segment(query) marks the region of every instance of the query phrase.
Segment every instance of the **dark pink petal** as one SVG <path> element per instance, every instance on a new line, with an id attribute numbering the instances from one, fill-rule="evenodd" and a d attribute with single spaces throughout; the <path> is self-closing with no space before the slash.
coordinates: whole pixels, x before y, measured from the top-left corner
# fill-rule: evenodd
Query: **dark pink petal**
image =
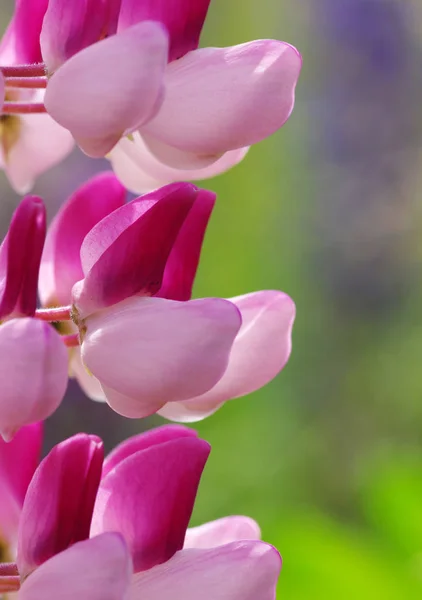
<path id="1" fill-rule="evenodd" d="M 103 456 L 103 445 L 99 438 L 84 434 L 79 434 L 55 446 L 39 466 L 29 486 L 23 507 L 19 529 L 18 556 L 17 562 L 21 576 L 25 576 L 56 554 L 64 550 L 71 545 L 88 537 L 95 499 L 101 475 Z"/>
<path id="2" fill-rule="evenodd" d="M 45 208 L 41 199 L 36 197 L 26 197 L 21 202 L 13 215 L 7 236 L 0 249 L 0 319 L 14 312 L 18 314 L 31 316 L 35 313 L 37 297 L 37 285 L 39 269 L 46 230 L 46 219 Z"/>
<path id="3" fill-rule="evenodd" d="M 212 548 L 238 541 L 253 540 L 259 540 L 261 536 L 260 528 L 254 520 L 244 516 L 229 516 L 204 524 L 200 526 L 188 529 L 185 538 L 184 548 Z"/>
<path id="4" fill-rule="evenodd" d="M 50 0 L 16 0 L 15 5 L 15 11 L 11 21 L 3 37 L 0 47 L 0 56 L 3 65 L 25 64 L 38 63 L 42 62 L 40 43 L 40 35 L 43 19 Z"/>
<path id="5" fill-rule="evenodd" d="M 49 71 L 53 72 L 70 57 L 92 44 L 115 33 L 117 29 L 117 23 L 120 7 L 120 0 L 61 0 L 49 0 L 47 9 L 43 23 L 40 40 L 43 59 Z"/>
<path id="6" fill-rule="evenodd" d="M 168 30 L 170 38 L 169 61 L 176 60 L 188 52 L 197 48 L 199 43 L 199 39 L 208 9 L 211 0 L 174 0 L 170 2 L 166 0 L 123 0 L 119 20 L 119 31 L 139 22 L 145 20 L 161 21 Z"/>
<path id="7" fill-rule="evenodd" d="M 177 551 L 182 549 L 187 526 L 190 519 L 201 475 L 210 451 L 210 446 L 205 441 L 192 437 L 181 437 L 141 450 L 121 462 L 101 481 L 94 513 L 92 531 L 93 535 L 106 531 L 119 531 L 124 537 L 132 554 L 135 572 L 147 569 L 166 561 Z"/>
<path id="8" fill-rule="evenodd" d="M 145 404 L 149 414 L 159 409 L 166 402 L 176 402 L 197 396 L 200 389 L 204 393 L 217 383 L 226 370 L 232 345 L 241 324 L 240 314 L 235 305 L 225 300 L 214 298 L 179 302 L 158 298 L 134 297 L 90 316 L 85 322 L 86 330 L 82 345 L 82 360 L 89 370 L 98 378 L 106 392 L 107 400 L 114 410 L 132 418 L 145 416 Z M 108 396 L 106 386 L 126 397 L 121 405 L 119 396 Z M 127 398 L 131 399 L 132 403 L 127 411 Z"/>
<path id="9" fill-rule="evenodd" d="M 206 48 L 195 51 L 168 66 L 165 77 L 166 94 L 163 104 L 155 117 L 143 127 L 142 131 L 168 145 L 184 151 L 201 155 L 221 155 L 225 152 L 257 143 L 279 129 L 288 119 L 293 109 L 295 88 L 301 68 L 302 61 L 298 51 L 287 43 L 272 40 L 259 40 L 227 48 Z"/>
<path id="10" fill-rule="evenodd" d="M 148 571 L 136 574 L 133 579 L 131 591 L 131 600 L 172 600 L 176 599 L 191 600 L 268 600 L 275 600 L 276 586 L 281 567 L 281 557 L 274 547 L 259 541 L 244 541 L 229 544 L 211 549 L 189 549 L 180 551 L 169 561 Z"/>
<path id="11" fill-rule="evenodd" d="M 257 292 L 230 299 L 240 310 L 242 317 L 242 326 L 232 348 L 228 367 L 222 378 L 214 387 L 201 396 L 183 403 L 169 403 L 160 410 L 161 415 L 176 421 L 191 422 L 204 418 L 219 408 L 223 402 L 251 393 L 267 384 L 283 369 L 290 355 L 292 330 L 295 316 L 295 306 L 290 297 L 281 292 L 269 290 Z"/>
<path id="12" fill-rule="evenodd" d="M 203 241 L 210 216 L 214 207 L 216 196 L 213 192 L 205 190 L 199 190 L 198 196 L 193 206 L 183 224 L 176 239 L 167 261 L 161 287 L 156 296 L 170 299 L 183 301 L 190 300 L 195 277 L 198 265 Z"/>
<path id="13" fill-rule="evenodd" d="M 198 191 L 195 186 L 188 184 L 180 184 L 159 192 L 163 198 L 144 212 L 146 197 L 140 203 L 131 203 L 109 217 L 107 222 L 108 226 L 120 219 L 121 225 L 117 228 L 122 231 L 107 248 L 107 238 L 96 236 L 96 243 L 103 252 L 90 269 L 82 283 L 74 291 L 74 301 L 78 310 L 83 318 L 94 311 L 117 303 L 135 294 L 152 295 L 160 288 L 166 263 L 179 232 L 189 213 L 197 197 Z M 95 233 L 101 233 L 104 229 L 101 223 Z M 111 235 L 115 236 L 116 230 L 111 229 Z M 85 253 L 86 245 L 80 253 Z M 94 238 L 90 235 L 90 244 Z"/>
<path id="14" fill-rule="evenodd" d="M 12 441 L 7 443 L 0 439 L 0 479 L 1 483 L 0 506 L 0 531 L 10 544 L 15 545 L 17 540 L 18 526 L 21 510 L 27 489 L 39 461 L 41 449 L 43 429 L 42 422 L 24 427 L 17 433 Z"/>
<path id="15" fill-rule="evenodd" d="M 0 326 L 0 379 L 2 383 L 0 398 L 0 434 L 9 442 L 20 427 L 45 419 L 57 409 L 65 393 L 68 380 L 68 354 L 60 336 L 50 324 L 36 319 L 28 318 L 8 320 Z"/>
<path id="16" fill-rule="evenodd" d="M 197 437 L 198 433 L 194 430 L 180 425 L 166 425 L 145 432 L 139 435 L 134 436 L 126 440 L 115 448 L 106 458 L 103 465 L 102 478 L 105 478 L 111 470 L 115 468 L 121 462 L 135 453 L 153 446 L 158 445 L 176 439 L 191 437 Z"/>
<path id="17" fill-rule="evenodd" d="M 45 96 L 45 105 L 48 112 L 58 123 L 70 131 L 78 144 L 87 155 L 94 157 L 102 157 L 108 153 L 123 135 L 136 129 L 149 120 L 156 112 L 162 101 L 163 91 L 163 75 L 166 63 L 168 47 L 167 35 L 160 24 L 148 21 L 134 26 L 117 35 L 115 35 L 96 43 L 75 55 L 60 67 L 50 79 Z"/>
<path id="18" fill-rule="evenodd" d="M 71 303 L 71 291 L 74 284 L 84 277 L 82 267 L 80 253 L 83 240 L 90 230 L 102 219 L 125 203 L 126 191 L 113 174 L 106 172 L 96 176 L 76 191 L 61 208 L 49 227 L 41 263 L 39 283 L 39 292 L 41 301 L 44 305 L 59 304 L 65 305 Z"/>
<path id="19" fill-rule="evenodd" d="M 18 596 L 20 600 L 126 600 L 131 580 L 132 572 L 131 559 L 126 544 L 120 535 L 115 533 L 108 533 L 88 540 L 80 542 L 49 560 L 33 572 L 24 582 Z"/>

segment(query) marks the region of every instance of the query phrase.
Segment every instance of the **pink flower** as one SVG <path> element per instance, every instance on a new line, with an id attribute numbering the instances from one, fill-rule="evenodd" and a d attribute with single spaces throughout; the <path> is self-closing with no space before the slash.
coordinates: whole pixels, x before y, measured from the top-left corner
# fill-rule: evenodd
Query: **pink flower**
<path id="1" fill-rule="evenodd" d="M 3 322 L 0 326 L 0 375 L 2 383 L 2 392 L 0 398 L 0 433 L 5 440 L 10 440 L 21 426 L 45 419 L 57 408 L 63 397 L 67 386 L 67 351 L 59 335 L 49 324 L 35 319 L 38 275 L 46 228 L 45 219 L 45 209 L 40 199 L 35 197 L 26 197 L 19 205 L 15 212 L 7 235 L 0 248 L 0 318 Z"/>
<path id="2" fill-rule="evenodd" d="M 142 417 L 157 411 L 174 420 L 193 421 L 212 413 L 226 400 L 247 394 L 266 384 L 284 367 L 290 353 L 294 305 L 287 295 L 274 291 L 262 291 L 229 300 L 214 298 L 191 300 L 192 289 L 206 227 L 214 205 L 215 195 L 190 184 L 173 184 L 124 205 L 123 190 L 111 175 L 103 174 L 76 193 L 64 206 L 57 216 L 48 235 L 41 268 L 40 295 L 45 305 L 71 302 L 73 285 L 73 317 L 80 330 L 82 363 L 78 351 L 73 352 L 72 368 L 86 392 L 95 399 L 105 398 L 116 411 L 130 417 Z"/>
<path id="3" fill-rule="evenodd" d="M 127 440 L 105 460 L 99 485 L 101 444 L 91 436 L 80 434 L 57 446 L 39 466 L 28 489 L 20 522 L 18 565 L 23 584 L 18 595 L 18 599 L 53 598 L 74 598 L 77 593 L 84 598 L 120 600 L 128 594 L 130 598 L 142 600 L 169 600 L 173 598 L 225 598 L 229 600 L 273 600 L 281 563 L 279 555 L 275 549 L 259 540 L 259 527 L 247 517 L 229 517 L 190 530 L 186 529 L 192 510 L 200 477 L 209 453 L 209 444 L 197 438 L 195 432 L 179 426 L 167 426 Z M 2 574 L 0 565 L 0 585 L 7 592 L 7 583 L 17 585 Z M 88 520 L 92 512 L 90 539 L 86 535 Z M 98 487 L 93 512 L 92 504 Z"/>

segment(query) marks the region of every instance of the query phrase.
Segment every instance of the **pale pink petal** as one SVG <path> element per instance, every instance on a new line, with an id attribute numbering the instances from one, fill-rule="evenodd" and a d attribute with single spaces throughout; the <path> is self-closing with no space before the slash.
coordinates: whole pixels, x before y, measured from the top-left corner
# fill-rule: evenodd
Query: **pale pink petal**
<path id="1" fill-rule="evenodd" d="M 0 73 L 0 107 L 3 108 L 3 106 L 5 98 L 5 94 L 6 90 L 5 85 L 5 81 L 4 77 L 2 73 Z"/>
<path id="2" fill-rule="evenodd" d="M 73 55 L 103 38 L 116 33 L 120 4 L 120 0 L 71 0 L 49 0 L 48 7 L 44 19 L 40 39 L 43 59 L 49 71 L 52 72 Z"/>
<path id="3" fill-rule="evenodd" d="M 202 419 L 218 408 L 224 401 L 251 393 L 267 384 L 283 369 L 290 355 L 292 328 L 295 316 L 295 307 L 293 302 L 285 293 L 274 291 L 262 291 L 230 299 L 240 310 L 242 317 L 242 326 L 233 346 L 227 370 L 219 382 L 211 389 L 201 396 L 177 406 L 169 404 L 160 409 L 161 415 L 176 421 L 191 422 Z"/>
<path id="4" fill-rule="evenodd" d="M 152 569 L 134 576 L 131 588 L 131 600 L 203 600 L 275 600 L 275 590 L 281 567 L 281 557 L 274 547 L 259 541 L 233 542 L 214 549 L 189 549 L 180 551 L 167 562 Z"/>
<path id="5" fill-rule="evenodd" d="M 157 298 L 132 298 L 90 317 L 86 321 L 87 330 L 82 346 L 82 359 L 93 374 L 105 385 L 137 401 L 141 413 L 143 403 L 155 402 L 158 408 L 165 402 L 179 401 L 198 395 L 197 390 L 207 391 L 221 378 L 226 368 L 232 344 L 241 324 L 240 314 L 234 304 L 221 299 L 205 299 L 186 302 L 178 302 Z M 117 402 L 111 406 L 119 413 L 120 408 Z"/>
<path id="6" fill-rule="evenodd" d="M 84 242 L 80 255 L 84 256 L 89 242 L 92 256 L 95 252 L 94 243 L 102 253 L 81 282 L 73 289 L 73 300 L 81 318 L 97 310 L 117 303 L 133 295 L 153 295 L 159 290 L 167 260 L 177 237 L 198 195 L 198 189 L 190 183 L 170 185 L 149 197 L 162 196 L 155 204 L 145 211 L 147 197 L 142 198 L 141 202 L 132 202 L 112 214 L 95 229 Z M 97 234 L 118 221 L 117 230 L 114 226 L 106 238 Z M 116 237 L 109 245 L 105 245 L 110 235 Z"/>
<path id="7" fill-rule="evenodd" d="M 118 26 L 120 31 L 142 20 L 152 20 L 162 22 L 168 31 L 170 36 L 169 60 L 176 60 L 188 52 L 197 48 L 202 27 L 210 4 L 210 0 L 178 0 L 169 3 L 168 0 L 122 0 Z"/>
<path id="8" fill-rule="evenodd" d="M 153 446 L 177 439 L 184 438 L 197 437 L 197 432 L 184 426 L 178 425 L 165 425 L 147 431 L 143 433 L 132 437 L 119 444 L 106 458 L 103 465 L 102 478 L 105 478 L 111 470 L 115 468 L 121 462 L 135 453 Z"/>
<path id="9" fill-rule="evenodd" d="M 154 398 L 143 397 L 141 402 L 139 401 L 139 397 L 131 397 L 121 393 L 110 387 L 103 384 L 101 386 L 106 401 L 110 407 L 120 414 L 128 418 L 137 418 L 135 419 L 145 418 L 154 414 L 166 403 L 163 401 L 159 402 Z"/>
<path id="10" fill-rule="evenodd" d="M 27 64 L 42 62 L 42 59 L 39 39 L 43 20 L 48 4 L 49 0 L 16 0 L 15 5 L 15 12 L 3 37 L 0 46 L 0 57 L 3 65 Z"/>
<path id="11" fill-rule="evenodd" d="M 7 443 L 0 439 L 0 478 L 1 484 L 0 507 L 0 531 L 9 544 L 15 545 L 17 541 L 18 525 L 24 498 L 29 484 L 39 461 L 41 449 L 43 430 L 42 422 L 21 428 L 12 441 Z"/>
<path id="12" fill-rule="evenodd" d="M 111 172 L 104 172 L 94 177 L 78 189 L 64 204 L 53 220 L 49 228 L 42 258 L 39 282 L 39 293 L 42 304 L 47 305 L 59 304 L 64 305 L 71 303 L 71 291 L 74 284 L 84 277 L 81 261 L 80 253 L 83 240 L 93 227 L 102 219 L 125 203 L 126 191 Z"/>
<path id="13" fill-rule="evenodd" d="M 208 48 L 197 50 L 168 66 L 165 77 L 166 95 L 163 104 L 155 118 L 144 126 L 143 131 L 174 147 L 191 153 L 220 155 L 227 151 L 253 144 L 272 134 L 285 123 L 293 109 L 295 88 L 301 67 L 301 58 L 297 50 L 288 44 L 272 40 L 259 40 L 228 48 Z"/>
<path id="14" fill-rule="evenodd" d="M 100 383 L 86 368 L 83 364 L 81 359 L 80 348 L 76 348 L 72 350 L 70 366 L 70 372 L 71 376 L 75 377 L 83 391 L 91 400 L 102 402 L 106 402 L 106 397 Z"/>
<path id="15" fill-rule="evenodd" d="M 185 539 L 184 548 L 212 548 L 225 545 L 232 542 L 248 540 L 259 540 L 261 536 L 260 528 L 254 520 L 244 516 L 229 516 L 187 530 Z"/>
<path id="16" fill-rule="evenodd" d="M 65 551 L 55 556 L 33 572 L 24 582 L 18 596 L 19 600 L 126 600 L 132 574 L 132 569 L 130 555 L 122 537 L 116 533 L 107 533 L 92 539 L 77 543 Z"/>
<path id="17" fill-rule="evenodd" d="M 100 439 L 86 434 L 79 434 L 55 446 L 39 466 L 29 486 L 23 506 L 19 528 L 19 534 L 17 560 L 20 576 L 26 576 L 37 567 L 74 543 L 86 539 L 89 535 L 92 513 L 101 474 L 103 458 L 103 446 Z"/>
<path id="18" fill-rule="evenodd" d="M 0 379 L 2 383 L 2 392 L 0 398 L 0 432 L 4 439 L 10 440 L 21 426 L 45 419 L 57 409 L 65 393 L 68 379 L 68 360 L 67 351 L 60 336 L 50 324 L 32 318 L 20 318 L 5 322 L 0 329 Z"/>
<path id="19" fill-rule="evenodd" d="M 108 156 L 114 171 L 122 183 L 130 190 L 135 193 L 144 193 L 174 181 L 194 181 L 211 178 L 227 171 L 242 161 L 250 147 L 228 151 L 207 167 L 200 169 L 176 169 L 159 161 L 146 146 L 140 134 L 135 132 L 132 136 L 132 140 L 123 137 Z"/>
<path id="20" fill-rule="evenodd" d="M 16 117 L 19 121 L 19 135 L 15 143 L 11 148 L 4 161 L 4 169 L 11 184 L 17 193 L 24 194 L 31 190 L 38 176 L 63 160 L 72 150 L 74 143 L 71 134 L 65 129 L 59 126 L 48 114 L 35 114 Z"/>
<path id="21" fill-rule="evenodd" d="M 135 132 L 130 139 L 126 137 L 119 142 L 107 157 L 110 161 L 117 176 L 128 189 L 135 193 L 144 193 L 171 182 L 208 179 L 221 174 L 230 169 L 242 161 L 250 147 L 241 148 L 224 153 L 221 157 L 217 157 L 209 166 L 197 169 L 180 169 L 172 167 L 159 160 L 148 148 L 139 133 Z"/>
<path id="22" fill-rule="evenodd" d="M 123 535 L 131 551 L 135 572 L 148 569 L 169 559 L 176 552 L 182 548 L 187 526 L 190 519 L 201 475 L 210 451 L 210 446 L 204 441 L 194 437 L 180 437 L 162 443 L 158 443 L 135 453 L 116 465 L 101 482 L 94 511 L 91 533 L 93 535 L 107 531 L 118 531 Z"/>
<path id="23" fill-rule="evenodd" d="M 75 55 L 56 71 L 49 81 L 45 97 L 45 105 L 47 110 L 56 121 L 70 131 L 83 151 L 92 157 L 101 157 L 108 153 L 118 141 L 122 135 L 139 127 L 153 116 L 162 100 L 162 88 L 163 74 L 167 59 L 168 46 L 167 35 L 160 24 L 148 21 L 134 26 L 117 35 L 112 36 L 89 47 Z"/>

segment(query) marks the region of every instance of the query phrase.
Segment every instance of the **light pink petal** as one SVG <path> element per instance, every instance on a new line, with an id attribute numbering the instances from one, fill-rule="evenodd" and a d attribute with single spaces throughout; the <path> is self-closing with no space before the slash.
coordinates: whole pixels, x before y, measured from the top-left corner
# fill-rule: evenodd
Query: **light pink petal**
<path id="1" fill-rule="evenodd" d="M 169 60 L 176 60 L 188 52 L 197 48 L 202 27 L 210 4 L 210 0 L 177 0 L 170 3 L 166 0 L 122 0 L 119 22 L 119 31 L 143 20 L 161 21 L 169 32 L 170 38 Z"/>
<path id="2" fill-rule="evenodd" d="M 86 434 L 79 434 L 55 446 L 39 466 L 29 486 L 23 507 L 19 529 L 18 552 L 17 563 L 21 576 L 26 576 L 43 563 L 72 544 L 88 537 L 95 499 L 101 475 L 103 456 L 103 447 L 100 439 Z"/>
<path id="3" fill-rule="evenodd" d="M 288 44 L 272 40 L 259 40 L 228 48 L 209 48 L 197 50 L 168 66 L 165 79 L 166 95 L 163 104 L 155 118 L 144 127 L 143 131 L 171 146 L 191 153 L 220 155 L 227 151 L 251 145 L 269 136 L 282 126 L 291 114 L 294 102 L 294 92 L 301 67 L 301 58 L 297 50 Z"/>
<path id="4" fill-rule="evenodd" d="M 131 600 L 212 600 L 275 600 L 275 590 L 281 567 L 281 557 L 275 548 L 260 541 L 246 541 L 233 543 L 213 549 L 189 549 L 180 551 L 169 561 L 150 570 L 134 576 L 131 591 Z"/>
<path id="5" fill-rule="evenodd" d="M 103 38 L 115 33 L 117 29 L 117 22 L 120 5 L 120 0 L 66 0 L 49 0 L 48 6 L 43 23 L 40 39 L 43 59 L 49 71 L 52 72 L 73 55 Z"/>
<path id="6" fill-rule="evenodd" d="M 52 117 L 60 124 L 70 131 L 82 150 L 90 156 L 101 157 L 108 153 L 124 134 L 137 128 L 150 119 L 155 113 L 162 100 L 162 88 L 163 74 L 167 59 L 168 46 L 167 35 L 160 24 L 148 21 L 134 26 L 117 35 L 112 36 L 95 44 L 75 55 L 56 71 L 49 81 L 45 97 L 45 106 Z"/>
<path id="7" fill-rule="evenodd" d="M 5 98 L 5 94 L 6 90 L 5 85 L 5 81 L 4 77 L 2 73 L 0 73 L 0 107 L 3 108 L 3 106 Z"/>
<path id="8" fill-rule="evenodd" d="M 68 360 L 67 351 L 59 335 L 50 324 L 32 318 L 20 318 L 5 322 L 0 329 L 0 379 L 2 383 L 2 391 L 0 397 L 0 432 L 4 439 L 10 440 L 21 426 L 45 419 L 57 409 L 65 393 L 68 379 Z"/>
<path id="9" fill-rule="evenodd" d="M 18 194 L 28 193 L 32 188 L 38 176 L 63 160 L 72 150 L 74 143 L 71 134 L 65 129 L 59 126 L 48 114 L 36 114 L 16 117 L 20 123 L 19 136 L 5 158 L 4 167 L 6 174 L 12 186 Z"/>
<path id="10" fill-rule="evenodd" d="M 156 403 L 158 409 L 163 403 L 188 399 L 208 390 L 222 377 L 227 365 L 232 344 L 241 324 L 240 314 L 234 304 L 221 299 L 205 299 L 186 302 L 178 302 L 157 298 L 132 298 L 86 319 L 87 330 L 82 346 L 82 360 L 93 374 L 105 385 L 139 403 L 139 412 L 143 413 L 143 404 Z M 126 415 L 117 403 L 107 398 L 113 409 Z"/>
<path id="11" fill-rule="evenodd" d="M 116 175 L 128 189 L 135 193 L 143 193 L 175 181 L 183 181 L 208 179 L 223 173 L 241 162 L 248 151 L 249 147 L 242 148 L 224 153 L 221 157 L 214 158 L 214 162 L 203 168 L 193 169 L 181 169 L 170 166 L 159 160 L 146 145 L 139 133 L 135 132 L 131 139 L 123 137 L 108 156 Z M 177 152 L 180 158 L 180 151 Z M 169 147 L 169 152 L 173 149 Z"/>
<path id="12" fill-rule="evenodd" d="M 194 437 L 181 437 L 168 441 L 159 443 L 137 452 L 116 465 L 102 481 L 98 493 L 90 535 L 108 531 L 116 531 L 121 532 L 131 551 L 135 572 L 148 569 L 169 559 L 176 552 L 182 548 L 187 527 L 192 511 L 201 475 L 210 451 L 210 446 L 204 441 Z"/>
<path id="13" fill-rule="evenodd" d="M 39 39 L 43 20 L 48 4 L 49 0 L 16 0 L 15 5 L 15 12 L 3 37 L 0 46 L 0 54 L 2 65 L 41 63 L 42 59 Z"/>
<path id="14" fill-rule="evenodd" d="M 165 402 L 163 401 L 158 402 L 154 397 L 151 398 L 143 397 L 141 402 L 139 401 L 139 397 L 133 397 L 123 394 L 108 386 L 102 384 L 102 390 L 105 396 L 106 401 L 110 407 L 120 414 L 128 418 L 134 418 L 138 419 L 148 417 L 156 413 L 158 409 L 164 406 Z"/>
<path id="15" fill-rule="evenodd" d="M 167 405 L 160 410 L 161 415 L 176 421 L 192 422 L 203 418 L 219 407 L 224 401 L 248 394 L 264 386 L 280 372 L 288 360 L 291 349 L 291 336 L 295 313 L 294 302 L 285 293 L 274 291 L 262 291 L 230 299 L 240 310 L 242 317 L 242 326 L 233 346 L 228 367 L 224 375 L 216 386 L 200 397 L 184 402 L 182 406 Z"/>
<path id="16" fill-rule="evenodd" d="M 18 596 L 20 600 L 124 600 L 128 597 L 128 593 L 132 572 L 130 555 L 122 537 L 115 533 L 108 533 L 92 539 L 80 542 L 63 552 L 55 556 L 33 572 L 24 582 Z"/>
<path id="17" fill-rule="evenodd" d="M 198 434 L 195 430 L 179 425 L 165 425 L 145 432 L 141 434 L 132 437 L 126 440 L 116 447 L 106 458 L 103 465 L 102 478 L 105 478 L 111 470 L 124 460 L 137 452 L 145 450 L 153 446 L 177 439 L 184 438 L 196 438 Z"/>
<path id="18" fill-rule="evenodd" d="M 70 365 L 70 375 L 76 378 L 84 393 L 92 400 L 100 402 L 106 402 L 106 397 L 100 383 L 85 367 L 82 362 L 80 352 L 80 348 L 73 348 Z"/>
<path id="19" fill-rule="evenodd" d="M 259 540 L 261 536 L 260 528 L 256 522 L 248 517 L 240 516 L 228 516 L 187 530 L 185 539 L 184 548 L 212 548 L 225 545 L 232 542 L 250 540 Z"/>
<path id="20" fill-rule="evenodd" d="M 94 311 L 117 303 L 135 294 L 152 295 L 159 290 L 167 260 L 180 230 L 190 211 L 198 195 L 198 189 L 191 184 L 179 184 L 160 191 L 164 196 L 146 211 L 139 213 L 139 206 L 145 207 L 145 196 L 142 203 L 131 203 L 118 211 L 107 220 L 108 224 L 116 222 L 118 216 L 122 223 L 119 228 L 123 230 L 110 245 L 104 249 L 105 239 L 96 237 L 97 244 L 103 252 L 86 275 L 84 280 L 73 291 L 74 302 L 82 319 Z M 102 231 L 104 223 L 96 231 Z M 85 253 L 85 244 L 80 253 Z M 117 232 L 113 228 L 112 236 Z M 93 241 L 93 234 L 88 238 Z"/>
<path id="21" fill-rule="evenodd" d="M 74 284 L 84 277 L 81 263 L 80 252 L 83 240 L 92 228 L 102 219 L 125 203 L 126 191 L 112 173 L 106 172 L 94 177 L 75 192 L 62 207 L 50 225 L 43 254 L 40 272 L 39 287 L 39 295 L 43 305 L 59 304 L 64 305 L 71 303 L 71 291 Z"/>
<path id="22" fill-rule="evenodd" d="M 23 503 L 26 492 L 39 460 L 41 449 L 43 429 L 42 423 L 38 423 L 21 428 L 12 441 L 7 443 L 0 439 L 0 478 L 1 484 L 0 507 L 0 532 L 6 539 L 8 543 L 13 545 L 17 542 L 18 524 Z"/>

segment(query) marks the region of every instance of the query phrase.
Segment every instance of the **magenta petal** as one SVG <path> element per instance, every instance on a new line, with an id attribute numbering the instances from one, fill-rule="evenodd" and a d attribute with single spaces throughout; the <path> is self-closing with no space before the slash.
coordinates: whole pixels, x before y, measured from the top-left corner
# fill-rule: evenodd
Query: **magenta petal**
<path id="1" fill-rule="evenodd" d="M 301 58 L 297 50 L 288 44 L 273 40 L 259 40 L 228 48 L 208 48 L 197 50 L 168 66 L 165 77 L 166 93 L 163 104 L 154 119 L 144 126 L 143 131 L 169 145 L 184 151 L 207 155 L 220 155 L 227 151 L 251 145 L 269 136 L 282 126 L 291 114 L 294 103 L 294 94 L 302 63 Z"/>
<path id="2" fill-rule="evenodd" d="M 43 427 L 41 422 L 23 427 L 17 434 L 12 441 L 7 443 L 0 439 L 0 479 L 1 483 L 0 508 L 0 531 L 9 544 L 15 545 L 17 540 L 18 526 L 21 510 L 28 486 L 38 464 L 41 450 Z"/>
<path id="3" fill-rule="evenodd" d="M 21 426 L 45 419 L 57 409 L 65 393 L 68 379 L 68 354 L 60 336 L 50 324 L 32 318 L 23 318 L 9 320 L 0 326 L 0 378 L 2 385 L 0 400 L 0 433 L 6 440 L 10 440 Z"/>
<path id="4" fill-rule="evenodd" d="M 180 0 L 170 3 L 166 0 L 122 0 L 121 9 L 118 26 L 120 31 L 138 22 L 145 20 L 161 21 L 169 32 L 170 39 L 169 60 L 176 60 L 188 52 L 197 48 L 202 27 L 210 4 L 210 0 Z"/>
<path id="5" fill-rule="evenodd" d="M 178 302 L 157 298 L 139 298 L 135 297 L 89 317 L 85 323 L 87 329 L 82 346 L 82 359 L 90 371 L 99 379 L 103 386 L 109 387 L 139 403 L 139 413 L 144 416 L 144 404 L 150 405 L 155 402 L 157 411 L 165 402 L 186 400 L 210 389 L 224 375 L 233 342 L 241 324 L 241 318 L 237 308 L 230 302 L 216 298 Z M 118 401 L 108 398 L 110 405 L 119 413 L 126 414 Z M 127 416 L 135 417 L 134 411 Z"/>
<path id="6" fill-rule="evenodd" d="M 189 549 L 180 551 L 167 562 L 146 572 L 135 574 L 132 583 L 131 600 L 172 600 L 176 599 L 191 600 L 268 600 L 275 600 L 276 586 L 281 567 L 281 557 L 274 547 L 259 541 L 245 541 L 232 543 L 212 549 Z"/>
<path id="7" fill-rule="evenodd" d="M 73 55 L 103 38 L 115 33 L 117 29 L 117 23 L 120 6 L 120 0 L 66 0 L 49 0 L 47 9 L 43 23 L 40 40 L 42 51 L 43 59 L 49 71 L 52 72 Z"/>
<path id="8" fill-rule="evenodd" d="M 191 515 L 201 475 L 210 451 L 209 443 L 193 437 L 181 437 L 141 450 L 121 462 L 101 481 L 94 513 L 92 533 L 96 534 L 105 531 L 118 531 L 123 535 L 131 550 L 135 572 L 148 569 L 167 560 L 178 550 L 182 548 L 187 526 Z"/>
<path id="9" fill-rule="evenodd" d="M 38 274 L 46 231 L 46 219 L 45 208 L 40 198 L 34 197 L 26 197 L 19 204 L 12 218 L 7 236 L 0 248 L 0 319 L 14 312 L 18 314 L 32 316 L 36 310 Z"/>
<path id="10" fill-rule="evenodd" d="M 19 600 L 123 600 L 127 597 L 132 574 L 131 560 L 126 544 L 120 535 L 115 533 L 108 533 L 76 544 L 65 551 L 52 558 L 37 569 L 25 580 L 18 595 Z"/>
<path id="11" fill-rule="evenodd" d="M 261 536 L 259 525 L 254 520 L 244 516 L 229 516 L 204 524 L 200 526 L 188 529 L 185 538 L 184 548 L 211 548 L 221 546 L 235 541 L 254 540 L 259 540 Z"/>
<path id="12" fill-rule="evenodd" d="M 197 437 L 197 431 L 180 425 L 166 425 L 145 432 L 141 434 L 132 437 L 126 440 L 115 448 L 106 458 L 103 465 L 102 478 L 105 478 L 111 470 L 124 460 L 135 453 L 153 446 L 177 439 L 188 437 Z"/>
<path id="13" fill-rule="evenodd" d="M 15 5 L 15 11 L 11 21 L 3 37 L 0 47 L 0 53 L 2 64 L 6 65 L 38 63 L 42 62 L 40 43 L 40 36 L 42 24 L 49 0 L 16 0 Z"/>
<path id="14" fill-rule="evenodd" d="M 181 301 L 190 300 L 195 277 L 199 261 L 202 245 L 209 219 L 215 204 L 216 195 L 206 190 L 199 190 L 198 196 L 193 206 L 181 228 L 168 258 L 165 269 L 161 287 L 156 296 Z"/>
<path id="15" fill-rule="evenodd" d="M 65 305 L 71 303 L 71 291 L 74 284 L 84 277 L 81 261 L 80 253 L 83 240 L 90 230 L 103 218 L 124 204 L 127 192 L 112 173 L 106 172 L 98 175 L 82 186 L 70 197 L 57 214 L 49 228 L 42 258 L 39 282 L 39 292 L 41 300 L 44 305 L 59 304 Z"/>
<path id="16" fill-rule="evenodd" d="M 21 576 L 26 576 L 43 563 L 72 544 L 88 537 L 95 499 L 100 479 L 103 459 L 103 446 L 100 438 L 83 434 L 79 434 L 55 446 L 39 466 L 29 486 L 23 507 L 19 529 L 18 556 L 17 562 Z"/>
<path id="17" fill-rule="evenodd" d="M 228 367 L 220 381 L 206 393 L 199 397 L 177 405 L 169 403 L 159 411 L 162 416 L 176 421 L 191 422 L 199 420 L 212 413 L 225 401 L 251 393 L 267 384 L 283 369 L 290 355 L 291 349 L 291 337 L 295 314 L 295 304 L 286 294 L 276 291 L 261 291 L 230 299 L 240 310 L 242 317 L 242 326 L 232 348 Z"/>
<path id="18" fill-rule="evenodd" d="M 92 157 L 101 157 L 108 153 L 124 134 L 134 130 L 150 119 L 155 113 L 162 100 L 163 74 L 167 59 L 167 36 L 160 24 L 147 21 L 134 26 L 117 35 L 112 36 L 89 47 L 75 55 L 56 71 L 49 81 L 45 96 L 45 105 L 48 112 L 58 123 L 70 131 L 83 151 Z"/>
<path id="19" fill-rule="evenodd" d="M 150 208 L 144 212 L 146 197 L 142 198 L 141 203 L 134 202 L 124 207 L 110 217 L 106 223 L 110 226 L 120 219 L 120 235 L 104 250 L 106 240 L 103 236 L 95 238 L 98 246 L 103 252 L 87 274 L 83 282 L 74 289 L 74 299 L 76 306 L 83 318 L 91 312 L 117 303 L 135 294 L 152 295 L 160 288 L 166 262 L 180 230 L 190 211 L 198 194 L 197 188 L 189 184 L 179 184 L 160 191 L 162 198 Z M 104 229 L 101 223 L 96 232 L 101 233 Z M 110 231 L 113 236 L 117 233 L 114 228 Z M 90 236 L 91 243 L 94 238 Z M 81 252 L 85 252 L 85 246 Z"/>

